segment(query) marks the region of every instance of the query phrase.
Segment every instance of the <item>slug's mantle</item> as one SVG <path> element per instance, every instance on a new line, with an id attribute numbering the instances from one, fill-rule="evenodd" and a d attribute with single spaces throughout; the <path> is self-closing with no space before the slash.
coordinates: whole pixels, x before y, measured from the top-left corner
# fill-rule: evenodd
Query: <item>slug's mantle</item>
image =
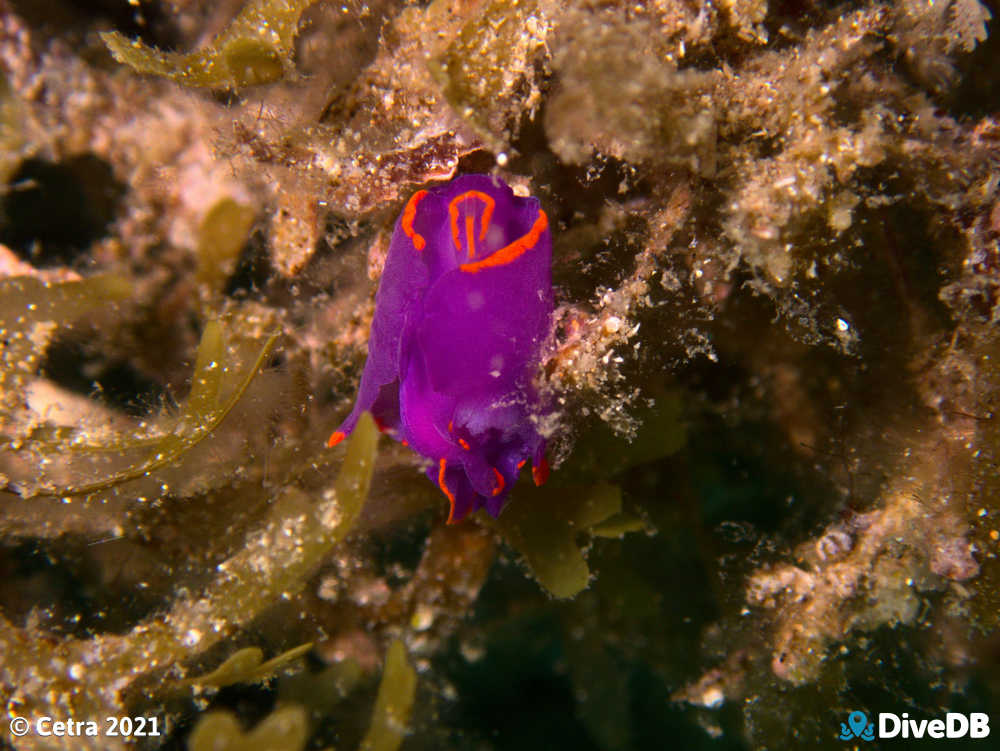
<path id="1" fill-rule="evenodd" d="M 353 411 L 328 440 L 332 447 L 352 432 L 361 414 L 370 410 L 382 430 L 432 461 L 426 472 L 452 504 L 448 522 L 456 522 L 483 506 L 496 518 L 523 466 L 530 459 L 536 485 L 546 478 L 545 443 L 532 418 L 541 410 L 532 382 L 552 318 L 551 241 L 547 218 L 536 197 L 517 197 L 501 179 L 485 175 L 464 175 L 444 185 L 414 193 L 397 221 L 377 294 L 368 355 Z"/>

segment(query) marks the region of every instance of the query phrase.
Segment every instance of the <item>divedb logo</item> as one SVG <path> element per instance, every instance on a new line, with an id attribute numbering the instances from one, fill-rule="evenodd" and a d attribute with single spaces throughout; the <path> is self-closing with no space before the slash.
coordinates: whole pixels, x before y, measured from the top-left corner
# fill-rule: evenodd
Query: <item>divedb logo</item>
<path id="1" fill-rule="evenodd" d="M 867 741 L 878 739 L 920 739 L 924 738 L 941 739 L 957 739 L 961 738 L 982 739 L 990 735 L 989 716 L 984 713 L 947 713 L 943 719 L 910 719 L 908 713 L 899 714 L 884 712 L 878 714 L 877 723 L 871 722 L 865 712 L 856 710 L 849 714 L 846 722 L 841 722 L 838 738 L 845 741 L 857 739 Z"/>

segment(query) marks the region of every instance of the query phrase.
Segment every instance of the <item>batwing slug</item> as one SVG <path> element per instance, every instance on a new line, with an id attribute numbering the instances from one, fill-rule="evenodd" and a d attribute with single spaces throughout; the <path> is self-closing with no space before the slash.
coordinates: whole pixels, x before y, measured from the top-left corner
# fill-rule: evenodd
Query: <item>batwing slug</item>
<path id="1" fill-rule="evenodd" d="M 485 175 L 463 175 L 442 186 L 418 191 L 410 198 L 396 224 L 376 298 L 367 359 L 354 409 L 328 440 L 331 447 L 351 433 L 363 411 L 370 411 L 382 430 L 431 461 L 426 473 L 451 503 L 449 522 L 457 522 L 480 507 L 497 517 L 523 465 L 530 460 L 536 485 L 546 478 L 545 443 L 532 417 L 544 411 L 532 383 L 552 318 L 551 237 L 547 217 L 536 197 L 519 197 L 500 179 Z"/>

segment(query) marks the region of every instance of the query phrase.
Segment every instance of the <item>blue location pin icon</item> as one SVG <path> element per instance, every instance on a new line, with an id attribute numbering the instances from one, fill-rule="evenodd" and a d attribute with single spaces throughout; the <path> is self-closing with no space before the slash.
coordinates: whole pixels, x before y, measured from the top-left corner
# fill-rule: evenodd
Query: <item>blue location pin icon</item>
<path id="1" fill-rule="evenodd" d="M 864 712 L 858 711 L 854 711 L 849 714 L 848 719 L 848 724 L 850 727 L 856 738 L 860 738 L 867 725 L 867 718 Z"/>

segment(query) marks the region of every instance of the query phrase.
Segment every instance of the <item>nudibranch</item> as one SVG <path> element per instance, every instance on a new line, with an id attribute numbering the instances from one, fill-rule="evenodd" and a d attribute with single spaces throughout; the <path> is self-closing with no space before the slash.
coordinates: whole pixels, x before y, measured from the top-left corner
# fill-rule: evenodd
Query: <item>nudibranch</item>
<path id="1" fill-rule="evenodd" d="M 480 507 L 497 517 L 524 464 L 530 460 L 535 484 L 543 483 L 548 473 L 544 439 L 537 427 L 537 417 L 545 411 L 533 383 L 552 320 L 551 236 L 547 217 L 536 197 L 519 197 L 500 179 L 486 175 L 463 175 L 444 185 L 414 192 L 397 221 L 376 298 L 367 356 L 354 409 L 327 442 L 333 447 L 351 433 L 363 411 L 370 411 L 382 430 L 431 461 L 426 472 L 451 503 L 449 522 L 457 522 Z"/>

